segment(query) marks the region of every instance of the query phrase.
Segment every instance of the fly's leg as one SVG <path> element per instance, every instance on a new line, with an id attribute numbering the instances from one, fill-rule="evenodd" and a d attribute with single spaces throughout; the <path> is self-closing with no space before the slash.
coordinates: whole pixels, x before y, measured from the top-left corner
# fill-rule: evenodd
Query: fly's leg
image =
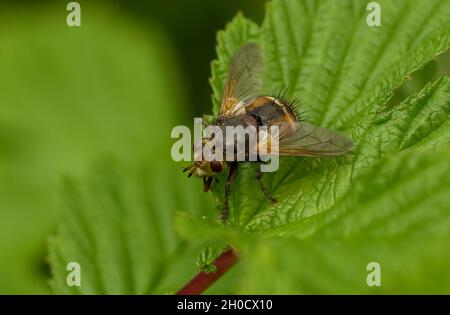
<path id="1" fill-rule="evenodd" d="M 225 184 L 225 191 L 223 208 L 221 216 L 221 220 L 224 224 L 228 218 L 229 206 L 228 200 L 231 193 L 231 185 L 237 174 L 237 170 L 238 168 L 237 163 L 231 163 L 227 180 Z"/>
<path id="2" fill-rule="evenodd" d="M 262 180 L 263 173 L 259 170 L 257 172 L 256 178 L 259 184 L 261 190 L 264 194 L 267 200 L 269 200 L 272 204 L 276 204 L 278 203 L 277 199 L 273 197 L 273 196 L 265 186 Z"/>

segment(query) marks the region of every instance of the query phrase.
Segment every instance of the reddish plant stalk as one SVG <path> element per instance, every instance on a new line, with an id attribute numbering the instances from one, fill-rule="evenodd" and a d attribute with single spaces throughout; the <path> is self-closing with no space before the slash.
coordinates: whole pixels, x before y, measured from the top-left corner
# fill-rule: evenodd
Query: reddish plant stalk
<path id="1" fill-rule="evenodd" d="M 220 278 L 226 272 L 237 263 L 238 259 L 238 255 L 234 249 L 230 248 L 221 254 L 214 262 L 217 269 L 216 272 L 208 273 L 201 271 L 190 281 L 181 289 L 175 294 L 179 295 L 196 295 L 201 294 Z"/>

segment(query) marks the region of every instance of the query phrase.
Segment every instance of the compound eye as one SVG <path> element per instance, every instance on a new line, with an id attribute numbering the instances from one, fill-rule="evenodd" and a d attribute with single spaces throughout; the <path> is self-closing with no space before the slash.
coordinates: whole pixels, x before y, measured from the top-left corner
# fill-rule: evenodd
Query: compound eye
<path id="1" fill-rule="evenodd" d="M 210 167 L 213 172 L 217 173 L 221 172 L 223 167 L 222 168 L 222 163 L 218 161 L 211 161 L 210 163 Z"/>

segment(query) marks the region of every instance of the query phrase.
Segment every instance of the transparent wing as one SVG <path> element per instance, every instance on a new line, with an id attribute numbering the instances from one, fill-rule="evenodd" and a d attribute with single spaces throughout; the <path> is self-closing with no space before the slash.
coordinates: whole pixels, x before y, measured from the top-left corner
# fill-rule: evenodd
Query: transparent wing
<path id="1" fill-rule="evenodd" d="M 231 62 L 229 67 L 220 110 L 220 116 L 232 116 L 244 110 L 244 101 L 257 97 L 262 83 L 261 77 L 262 67 L 262 60 L 259 46 L 255 43 L 250 43 L 241 47 L 235 54 Z"/>
<path id="2" fill-rule="evenodd" d="M 342 155 L 353 150 L 353 143 L 350 138 L 342 134 L 327 128 L 317 127 L 307 123 L 299 122 L 299 123 L 283 125 L 279 126 L 279 148 L 270 148 L 270 152 L 274 154 L 293 156 L 320 157 L 333 156 Z"/>

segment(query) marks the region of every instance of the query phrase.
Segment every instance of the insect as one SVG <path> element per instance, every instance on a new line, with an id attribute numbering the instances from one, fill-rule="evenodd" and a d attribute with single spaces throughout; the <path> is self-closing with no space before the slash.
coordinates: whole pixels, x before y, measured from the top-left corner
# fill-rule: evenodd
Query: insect
<path id="1" fill-rule="evenodd" d="M 301 120 L 297 114 L 292 103 L 279 96 L 268 96 L 260 95 L 262 67 L 262 60 L 259 46 L 255 43 L 250 43 L 241 47 L 234 55 L 229 66 L 219 114 L 213 124 L 223 129 L 228 126 L 241 126 L 245 127 L 252 126 L 256 128 L 278 126 L 278 148 L 273 147 L 269 148 L 271 154 L 277 154 L 283 156 L 325 157 L 342 155 L 352 150 L 353 146 L 352 140 L 344 135 L 332 130 L 314 126 Z M 184 169 L 189 177 L 193 175 L 202 178 L 204 183 L 204 191 L 208 191 L 215 179 L 217 174 L 228 170 L 228 175 L 225 185 L 224 198 L 221 218 L 222 222 L 226 222 L 228 216 L 229 206 L 228 202 L 233 181 L 237 177 L 239 163 L 236 159 L 228 160 L 224 158 L 219 160 L 212 160 L 201 159 Z M 278 202 L 265 186 L 262 180 L 262 174 L 260 170 L 254 175 L 262 192 L 269 201 L 274 204 Z M 202 146 L 208 145 L 212 139 L 207 137 L 202 139 Z M 255 163 L 264 163 L 259 158 Z M 248 141 L 240 139 L 248 146 Z M 248 158 L 245 162 L 249 162 Z"/>

